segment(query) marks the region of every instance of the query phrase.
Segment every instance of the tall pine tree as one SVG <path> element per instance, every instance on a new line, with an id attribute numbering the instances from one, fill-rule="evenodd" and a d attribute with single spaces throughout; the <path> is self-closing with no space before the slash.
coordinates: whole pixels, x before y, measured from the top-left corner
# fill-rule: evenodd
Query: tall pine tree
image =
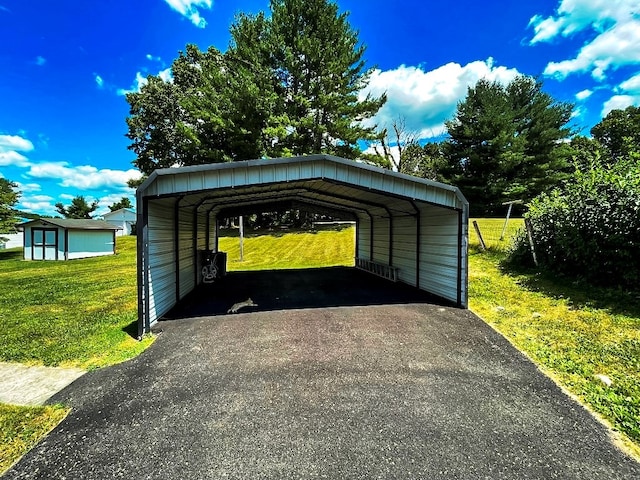
<path id="1" fill-rule="evenodd" d="M 289 122 L 286 136 L 278 141 L 293 154 L 330 153 L 353 159 L 360 153 L 357 144 L 358 140 L 374 138 L 374 129 L 361 127 L 357 121 L 374 116 L 386 99 L 368 97 L 361 102 L 357 95 L 366 85 L 370 72 L 366 67 L 364 59 L 365 47 L 359 43 L 357 34 L 348 23 L 348 13 L 339 13 L 337 4 L 327 0 L 271 0 L 272 15 L 270 36 L 272 49 L 272 65 L 277 82 L 281 113 Z"/>
<path id="2" fill-rule="evenodd" d="M 127 94 L 127 101 L 131 105 L 127 137 L 133 141 L 129 148 L 138 155 L 134 163 L 145 175 L 158 168 L 295 154 L 328 153 L 355 159 L 360 153 L 358 141 L 374 138 L 374 128 L 362 128 L 360 121 L 373 116 L 385 102 L 385 97 L 359 99 L 359 93 L 366 85 L 370 72 L 364 60 L 365 47 L 359 43 L 357 33 L 349 26 L 347 13 L 340 13 L 336 4 L 328 0 L 271 0 L 271 17 L 261 14 L 253 16 L 240 14 L 231 28 L 231 43 L 225 54 L 212 47 L 205 52 L 190 44 L 172 64 L 173 80 L 168 81 L 152 76 L 139 92 Z"/>
<path id="3" fill-rule="evenodd" d="M 444 146 L 448 165 L 442 172 L 446 180 L 460 187 L 470 203 L 473 215 L 489 215 L 503 212 L 502 202 L 519 199 L 528 201 L 566 177 L 568 169 L 567 149 L 558 148 L 563 140 L 570 136 L 571 132 L 567 125 L 571 117 L 573 105 L 555 102 L 551 96 L 542 91 L 542 84 L 531 77 L 519 76 L 506 86 L 484 79 L 468 89 L 467 97 L 459 104 L 454 118 L 446 123 L 449 138 Z"/>

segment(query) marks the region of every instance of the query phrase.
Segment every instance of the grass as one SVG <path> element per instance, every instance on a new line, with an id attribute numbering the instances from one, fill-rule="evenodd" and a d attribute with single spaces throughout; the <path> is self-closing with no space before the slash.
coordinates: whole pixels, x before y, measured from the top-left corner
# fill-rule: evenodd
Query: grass
<path id="1" fill-rule="evenodd" d="M 505 230 L 503 240 L 500 240 L 504 226 L 505 218 L 487 218 L 483 219 L 471 219 L 469 223 L 469 244 L 471 249 L 480 249 L 480 242 L 472 221 L 476 220 L 481 234 L 487 248 L 491 250 L 496 250 L 501 251 L 508 247 L 511 239 L 518 229 L 524 226 L 523 219 L 519 218 L 510 219 Z"/>
<path id="2" fill-rule="evenodd" d="M 0 404 L 0 475 L 8 469 L 23 455 L 36 445 L 40 439 L 46 435 L 62 421 L 70 410 L 60 405 L 36 407 L 25 407 Z"/>
<path id="3" fill-rule="evenodd" d="M 606 421 L 620 436 L 622 442 L 634 455 L 640 455 L 640 297 L 627 292 L 597 288 L 552 275 L 531 271 L 508 270 L 504 265 L 506 243 L 496 248 L 494 239 L 494 249 L 482 253 L 472 242 L 469 260 L 470 308 L 534 361 L 539 367 L 567 391 Z M 613 382 L 609 387 L 596 376 L 605 375 Z M 490 231 L 490 226 L 484 227 L 485 220 L 479 220 L 481 231 Z"/>
<path id="4" fill-rule="evenodd" d="M 133 336 L 137 331 L 136 248 L 135 237 L 118 237 L 117 255 L 69 261 L 51 262 L 23 261 L 20 251 L 0 251 L 0 283 L 3 287 L 0 292 L 0 360 L 54 366 L 74 366 L 87 369 L 111 365 L 136 356 L 150 344 L 152 338 L 146 338 L 139 342 Z"/>
<path id="5" fill-rule="evenodd" d="M 290 269 L 329 266 L 354 266 L 354 256 L 355 228 L 350 227 L 336 229 L 323 229 L 310 232 L 260 232 L 250 234 L 243 239 L 244 249 L 243 261 L 240 261 L 239 239 L 237 235 L 237 231 L 227 232 L 227 236 L 219 238 L 219 250 L 227 252 L 227 264 L 228 270 Z"/>

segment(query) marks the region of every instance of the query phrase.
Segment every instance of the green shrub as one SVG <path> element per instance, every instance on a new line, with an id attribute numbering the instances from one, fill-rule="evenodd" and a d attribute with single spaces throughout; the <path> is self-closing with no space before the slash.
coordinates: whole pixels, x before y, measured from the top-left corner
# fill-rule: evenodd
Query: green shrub
<path id="1" fill-rule="evenodd" d="M 576 172 L 572 180 L 563 187 L 541 195 L 533 200 L 526 215 L 531 224 L 537 256 L 541 266 L 552 271 L 586 280 L 591 283 L 637 289 L 640 278 L 640 186 L 640 161 L 634 160 L 621 163 L 611 168 L 597 167 L 585 172 Z M 520 263 L 529 261 L 531 254 L 526 235 L 522 231 L 517 237 L 509 258 L 511 262 Z"/>

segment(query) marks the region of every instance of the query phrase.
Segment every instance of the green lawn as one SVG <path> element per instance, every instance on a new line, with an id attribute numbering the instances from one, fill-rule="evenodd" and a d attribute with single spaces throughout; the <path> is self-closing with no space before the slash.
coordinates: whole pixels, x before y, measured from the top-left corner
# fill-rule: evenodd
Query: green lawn
<path id="1" fill-rule="evenodd" d="M 65 418 L 70 409 L 59 405 L 36 407 L 26 407 L 0 404 L 0 476 L 23 455 L 37 444 L 39 440 L 47 434 Z"/>
<path id="2" fill-rule="evenodd" d="M 243 243 L 243 261 L 240 260 L 239 238 L 236 231 L 230 232 L 230 236 L 221 237 L 219 243 L 219 250 L 227 252 L 228 270 L 249 270 L 303 268 L 329 266 L 354 266 L 355 227 L 349 227 L 336 229 L 327 229 L 310 232 L 264 232 L 252 233 L 245 237 Z"/>
<path id="3" fill-rule="evenodd" d="M 20 251 L 0 251 L 0 324 L 0 360 L 34 364 L 72 366 L 92 368 L 110 365 L 137 355 L 149 345 L 152 339 L 147 337 L 140 343 L 132 336 L 137 334 L 136 244 L 135 237 L 118 237 L 116 255 L 68 261 L 51 262 L 23 261 Z"/>
<path id="4" fill-rule="evenodd" d="M 23 261 L 21 248 L 0 252 L 0 360 L 29 364 L 75 366 L 87 369 L 111 365 L 136 356 L 152 342 L 152 337 L 145 338 L 140 342 L 131 336 L 137 334 L 136 244 L 135 237 L 118 237 L 117 255 L 97 258 L 55 262 Z M 66 416 L 68 409 L 62 406 L 26 407 L 0 404 L 0 474 L 31 448 Z"/>

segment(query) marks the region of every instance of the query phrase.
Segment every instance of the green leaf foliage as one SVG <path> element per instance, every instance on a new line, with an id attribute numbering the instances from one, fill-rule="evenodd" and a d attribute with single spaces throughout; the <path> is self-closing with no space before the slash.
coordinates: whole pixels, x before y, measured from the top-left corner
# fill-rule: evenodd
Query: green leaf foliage
<path id="1" fill-rule="evenodd" d="M 385 97 L 359 99 L 359 93 L 366 85 L 371 70 L 365 69 L 364 49 L 348 22 L 347 13 L 340 13 L 336 4 L 328 0 L 271 0 L 271 16 L 239 14 L 230 29 L 231 44 L 224 54 L 213 47 L 204 52 L 189 44 L 172 65 L 172 80 L 166 81 L 158 76 L 150 76 L 141 90 L 127 95 L 130 106 L 127 136 L 132 142 L 129 148 L 137 155 L 134 165 L 147 175 L 159 168 L 261 158 L 265 156 L 281 156 L 317 153 L 328 153 L 356 159 L 360 152 L 357 142 L 374 137 L 374 128 L 362 128 L 360 121 L 373 116 L 385 101 Z"/>
<path id="2" fill-rule="evenodd" d="M 608 162 L 613 163 L 627 158 L 634 155 L 640 155 L 640 107 L 630 106 L 623 110 L 613 110 L 607 114 L 605 118 L 591 129 L 591 133 L 596 140 L 600 142 L 604 148 Z"/>
<path id="3" fill-rule="evenodd" d="M 122 197 L 121 200 L 110 205 L 109 206 L 110 211 L 112 212 L 116 211 L 120 209 L 127 208 L 131 209 L 133 206 L 131 202 L 128 197 Z"/>
<path id="4" fill-rule="evenodd" d="M 531 202 L 527 216 L 531 223 L 537 257 L 543 268 L 573 277 L 584 279 L 591 283 L 622 287 L 637 290 L 640 279 L 640 257 L 637 252 L 640 245 L 640 162 L 636 160 L 620 161 L 612 168 L 598 166 L 586 172 L 577 171 L 572 179 L 561 189 L 542 194 Z M 521 262 L 530 258 L 528 242 L 522 234 L 511 255 L 511 261 Z"/>
<path id="5" fill-rule="evenodd" d="M 562 140 L 569 137 L 571 132 L 567 125 L 571 117 L 573 105 L 557 102 L 542 90 L 542 83 L 531 77 L 519 76 L 506 86 L 483 79 L 469 89 L 465 100 L 459 103 L 454 118 L 446 123 L 449 139 L 444 145 L 448 164 L 442 172 L 447 181 L 459 186 L 469 201 L 473 216 L 502 213 L 502 202 L 519 199 L 529 201 L 541 192 L 557 184 L 567 176 L 568 164 L 567 151 L 557 147 Z"/>
<path id="6" fill-rule="evenodd" d="M 92 214 L 98 207 L 98 203 L 96 200 L 90 204 L 87 202 L 84 196 L 76 196 L 72 201 L 70 205 L 66 207 L 61 203 L 56 203 L 55 207 L 57 212 L 66 218 L 73 219 L 90 219 Z"/>

